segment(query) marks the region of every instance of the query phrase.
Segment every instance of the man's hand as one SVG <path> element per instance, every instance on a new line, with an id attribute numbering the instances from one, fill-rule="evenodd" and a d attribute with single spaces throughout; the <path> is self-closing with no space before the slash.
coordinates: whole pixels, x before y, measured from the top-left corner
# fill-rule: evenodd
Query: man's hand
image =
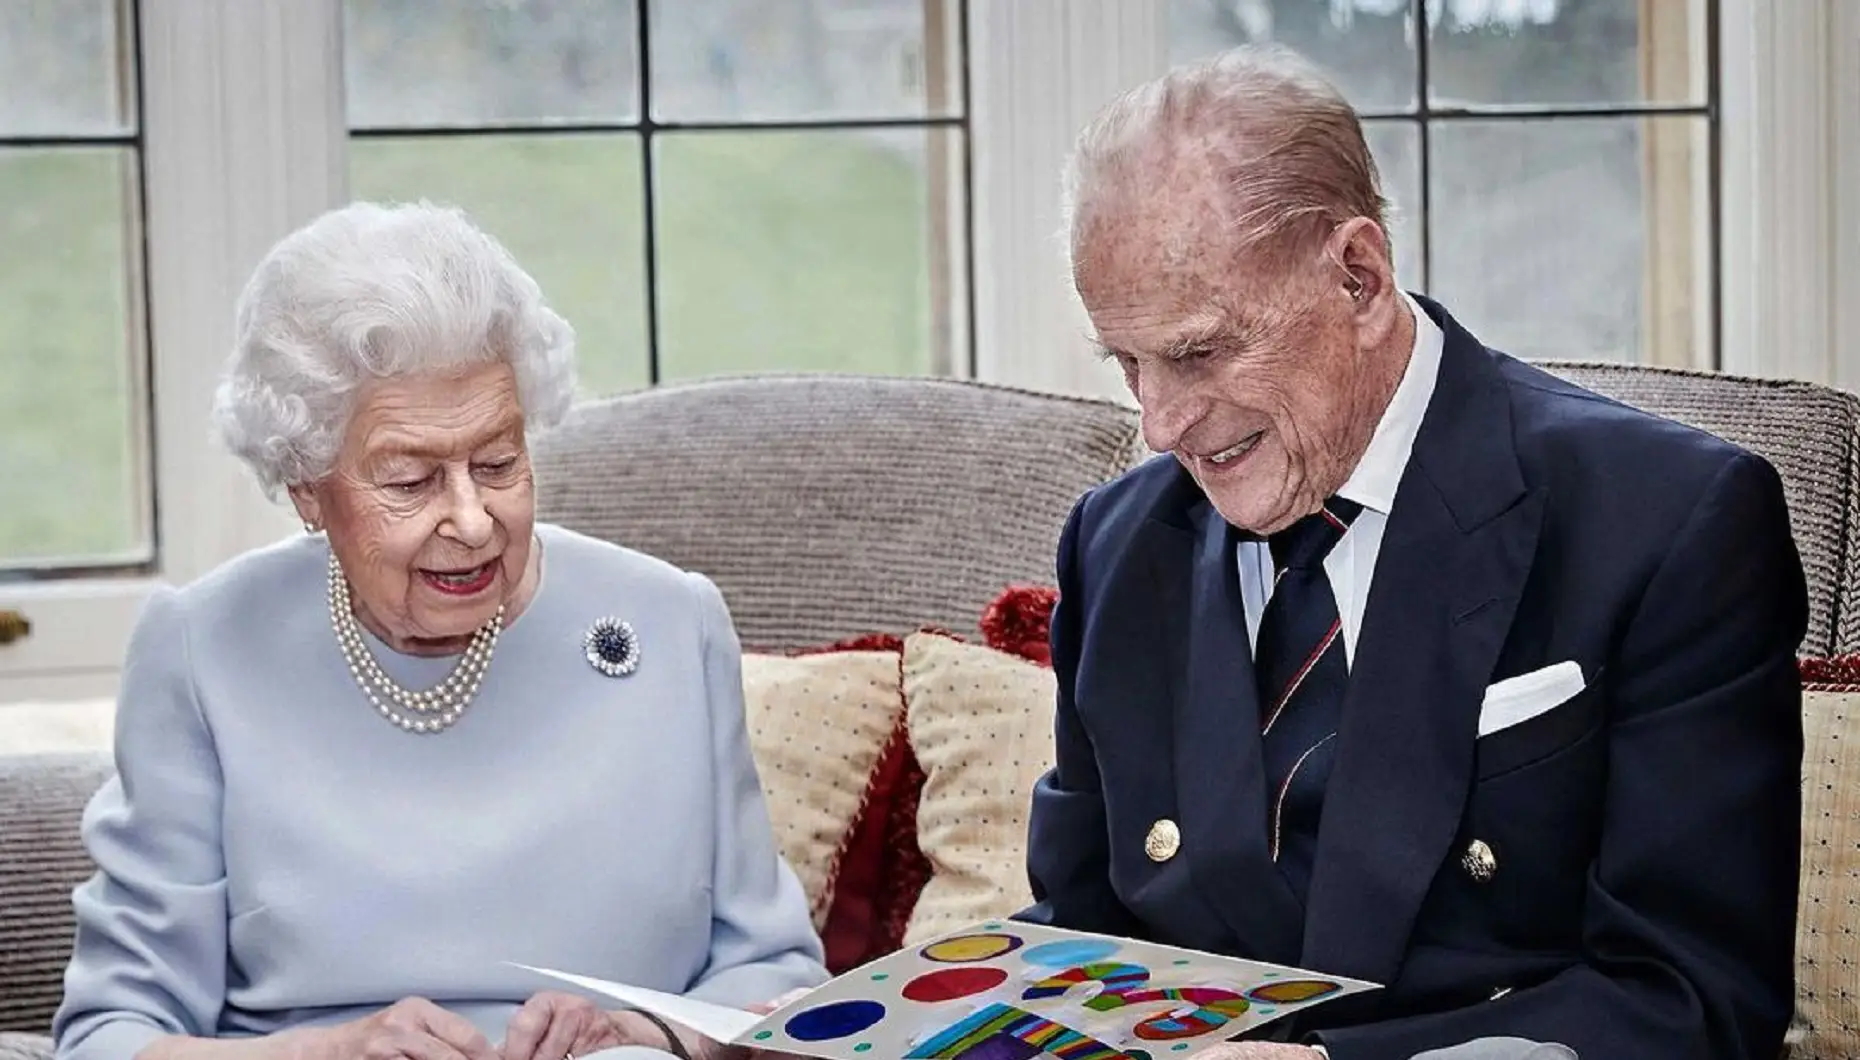
<path id="1" fill-rule="evenodd" d="M 1267 1042 L 1236 1042 L 1217 1045 L 1200 1051 L 1197 1055 L 1197 1060 L 1320 1060 L 1326 1055 L 1319 1050 L 1309 1046 Z"/>

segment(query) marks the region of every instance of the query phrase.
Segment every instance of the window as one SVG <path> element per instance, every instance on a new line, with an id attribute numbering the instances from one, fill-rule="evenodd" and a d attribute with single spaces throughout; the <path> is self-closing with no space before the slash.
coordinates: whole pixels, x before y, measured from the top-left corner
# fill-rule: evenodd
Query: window
<path id="1" fill-rule="evenodd" d="M 0 453 L 0 581 L 147 569 L 154 559 L 141 223 L 141 147 L 133 5 L 112 0 L 16 0 L 0 5 Z"/>
<path id="2" fill-rule="evenodd" d="M 584 388 L 599 394 L 707 374 L 785 369 L 970 375 L 965 24 L 962 0 L 462 0 L 439 11 L 421 0 L 345 0 L 345 42 L 353 196 L 379 200 L 427 199 L 461 206 L 510 247 L 576 329 Z"/>
<path id="3" fill-rule="evenodd" d="M 1251 41 L 1277 40 L 1325 67 L 1359 111 L 1396 215 L 1392 228 L 1400 281 L 1439 298 L 1486 342 L 1523 357 L 1601 359 L 1706 367 L 1718 366 L 1717 96 L 1715 0 L 1169 0 L 1169 53 L 1182 61 Z"/>

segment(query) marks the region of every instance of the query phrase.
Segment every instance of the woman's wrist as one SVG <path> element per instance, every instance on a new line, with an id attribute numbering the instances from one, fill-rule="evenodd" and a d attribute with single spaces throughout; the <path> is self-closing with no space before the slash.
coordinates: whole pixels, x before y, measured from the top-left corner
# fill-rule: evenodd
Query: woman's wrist
<path id="1" fill-rule="evenodd" d="M 697 1048 L 671 1024 L 653 1014 L 637 1008 L 623 1008 L 611 1014 L 621 1025 L 622 1036 L 632 1043 L 652 1047 L 659 1047 L 682 1060 L 703 1060 L 704 1049 Z"/>
<path id="2" fill-rule="evenodd" d="M 135 1060 L 342 1060 L 344 1052 L 328 1030 L 307 1028 L 281 1032 L 270 1036 L 236 1039 L 219 1039 L 179 1036 L 169 1036 L 157 1039 L 137 1053 Z"/>

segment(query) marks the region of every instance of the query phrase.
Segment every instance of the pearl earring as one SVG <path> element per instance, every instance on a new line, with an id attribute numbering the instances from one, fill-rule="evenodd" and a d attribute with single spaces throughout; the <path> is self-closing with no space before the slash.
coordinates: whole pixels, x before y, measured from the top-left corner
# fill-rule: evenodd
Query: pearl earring
<path id="1" fill-rule="evenodd" d="M 303 524 L 304 531 L 309 534 L 317 533 L 319 528 L 316 524 L 310 521 L 306 520 Z"/>

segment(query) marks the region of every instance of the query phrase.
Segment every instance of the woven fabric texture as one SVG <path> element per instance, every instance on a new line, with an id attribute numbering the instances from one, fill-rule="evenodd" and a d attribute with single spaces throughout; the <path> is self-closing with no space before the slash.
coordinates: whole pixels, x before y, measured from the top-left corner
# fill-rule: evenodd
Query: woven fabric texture
<path id="1" fill-rule="evenodd" d="M 600 538 L 628 545 L 713 577 L 725 595 L 746 648 L 785 650 L 871 632 L 907 633 L 928 624 L 974 638 L 983 608 L 1008 582 L 1051 583 L 1057 535 L 1072 504 L 1084 490 L 1117 474 L 1137 455 L 1135 413 L 1120 406 L 962 382 L 832 376 L 767 376 L 660 388 L 588 404 L 535 445 L 540 517 Z"/>
<path id="2" fill-rule="evenodd" d="M 52 1040 L 42 1035 L 15 1033 L 0 1033 L 0 1060 L 53 1060 L 54 1053 Z"/>
<path id="3" fill-rule="evenodd" d="M 816 931 L 825 928 L 842 857 L 869 796 L 882 755 L 903 722 L 904 706 L 899 689 L 899 653 L 861 650 L 794 657 L 746 654 L 743 665 L 748 734 L 780 851 L 795 872 L 807 896 Z"/>
<path id="4" fill-rule="evenodd" d="M 934 633 L 919 633 L 906 638 L 902 668 L 910 744 L 925 774 L 916 816 L 918 841 L 932 871 L 909 919 L 903 942 L 911 946 L 984 919 L 1009 916 L 1033 902 L 1025 867 L 1029 804 L 1035 781 L 1053 765 L 1055 684 L 1052 670 L 988 647 L 962 643 Z"/>
<path id="5" fill-rule="evenodd" d="M 93 869 L 79 837 L 79 820 L 86 802 L 111 773 L 110 758 L 105 754 L 0 756 L 0 1030 L 44 1034 L 62 994 L 63 973 L 69 957 L 74 926 L 71 892 Z"/>
<path id="6" fill-rule="evenodd" d="M 1585 387 L 1641 409 L 1708 431 L 1743 446 L 1773 463 L 1783 480 L 1797 544 L 1807 576 L 1810 599 L 1809 627 L 1801 650 L 1804 654 L 1823 655 L 1860 651 L 1860 608 L 1856 604 L 1856 590 L 1860 590 L 1860 560 L 1851 536 L 1860 504 L 1860 453 L 1855 452 L 1860 424 L 1860 397 L 1808 383 L 1752 379 L 1677 370 L 1584 363 L 1543 363 L 1541 367 Z"/>
<path id="7" fill-rule="evenodd" d="M 1797 935 L 1797 1009 L 1790 1039 L 1790 1060 L 1853 1060 L 1860 1055 L 1860 925 L 1855 918 L 1860 906 L 1860 686 L 1840 690 L 1810 689 L 1804 693 L 1803 842 Z"/>

